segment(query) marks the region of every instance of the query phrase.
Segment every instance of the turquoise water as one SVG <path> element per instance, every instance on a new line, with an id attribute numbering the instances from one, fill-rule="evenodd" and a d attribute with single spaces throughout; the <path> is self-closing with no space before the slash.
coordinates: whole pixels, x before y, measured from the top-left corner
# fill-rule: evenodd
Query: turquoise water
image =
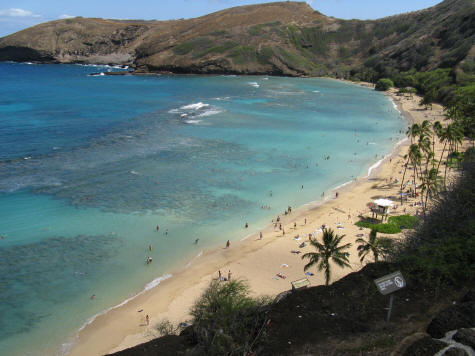
<path id="1" fill-rule="evenodd" d="M 362 175 L 400 139 L 404 123 L 391 102 L 381 94 L 365 88 L 324 79 L 218 76 L 165 76 L 147 77 L 125 76 L 87 76 L 92 72 L 111 70 L 104 67 L 0 63 L 0 236 L 0 299 L 0 355 L 47 355 L 64 353 L 79 328 L 93 316 L 156 284 L 176 266 L 185 265 L 205 248 L 218 245 L 258 230 L 289 205 L 296 206 L 320 199 L 321 193 Z M 153 264 L 145 265 L 146 256 L 153 257 Z M 271 205 L 271 210 L 262 210 L 261 205 Z M 251 227 L 247 230 L 242 229 L 247 221 Z"/>

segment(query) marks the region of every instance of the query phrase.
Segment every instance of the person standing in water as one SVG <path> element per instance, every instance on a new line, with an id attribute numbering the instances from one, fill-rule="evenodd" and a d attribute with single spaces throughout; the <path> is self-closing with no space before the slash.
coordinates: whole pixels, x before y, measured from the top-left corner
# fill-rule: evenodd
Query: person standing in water
<path id="1" fill-rule="evenodd" d="M 230 242 L 228 239 L 226 243 L 226 248 L 229 248 L 230 246 Z"/>

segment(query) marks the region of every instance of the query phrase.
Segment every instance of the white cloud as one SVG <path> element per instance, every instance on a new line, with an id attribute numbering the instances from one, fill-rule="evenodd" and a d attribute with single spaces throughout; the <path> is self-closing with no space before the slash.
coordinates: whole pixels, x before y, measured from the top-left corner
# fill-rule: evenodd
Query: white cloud
<path id="1" fill-rule="evenodd" d="M 41 17 L 41 15 L 36 14 L 31 11 L 17 8 L 11 8 L 9 9 L 0 9 L 0 16 L 15 17 Z"/>
<path id="2" fill-rule="evenodd" d="M 60 19 L 65 19 L 71 18 L 75 17 L 67 14 L 63 14 L 58 17 Z"/>

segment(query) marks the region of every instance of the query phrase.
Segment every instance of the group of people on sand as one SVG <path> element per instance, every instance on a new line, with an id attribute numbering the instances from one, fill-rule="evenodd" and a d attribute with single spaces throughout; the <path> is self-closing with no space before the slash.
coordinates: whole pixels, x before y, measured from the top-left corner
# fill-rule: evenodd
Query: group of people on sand
<path id="1" fill-rule="evenodd" d="M 221 271 L 219 269 L 218 271 L 218 280 L 221 281 L 231 281 L 231 278 L 232 274 L 230 270 L 229 269 L 228 274 L 227 278 L 223 276 L 222 275 Z"/>

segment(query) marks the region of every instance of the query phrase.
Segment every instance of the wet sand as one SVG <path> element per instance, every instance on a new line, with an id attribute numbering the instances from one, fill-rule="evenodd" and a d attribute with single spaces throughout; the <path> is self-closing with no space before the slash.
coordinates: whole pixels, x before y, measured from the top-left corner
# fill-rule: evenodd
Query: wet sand
<path id="1" fill-rule="evenodd" d="M 353 244 L 349 250 L 352 269 L 342 269 L 332 265 L 331 282 L 339 279 L 351 272 L 359 270 L 362 266 L 357 255 L 355 240 L 359 234 L 364 234 L 365 239 L 369 233 L 368 229 L 361 230 L 353 224 L 359 220 L 358 215 L 369 215 L 368 203 L 375 199 L 397 195 L 399 191 L 399 184 L 390 183 L 389 178 L 402 180 L 404 158 L 409 144 L 407 140 L 401 144 L 374 169 L 369 177 L 360 178 L 338 189 L 338 198 L 335 198 L 335 192 L 326 192 L 327 199 L 323 202 L 308 204 L 292 211 L 289 215 L 281 216 L 281 222 L 286 235 L 272 224 L 262 231 L 264 237 L 259 240 L 259 231 L 240 241 L 232 242 L 229 248 L 225 249 L 226 235 L 224 231 L 222 247 L 207 250 L 188 267 L 181 270 L 171 271 L 173 277 L 161 282 L 158 286 L 135 298 L 126 304 L 99 316 L 79 333 L 77 341 L 69 355 L 100 355 L 121 350 L 150 340 L 158 335 L 154 327 L 160 320 L 167 319 L 176 324 L 190 320 L 189 309 L 211 280 L 218 277 L 218 269 L 226 278 L 230 270 L 233 278 L 247 279 L 254 295 L 267 295 L 274 296 L 291 288 L 291 281 L 307 277 L 313 286 L 325 283 L 323 273 L 318 272 L 315 268 L 311 269 L 313 276 L 305 275 L 303 268 L 306 262 L 300 258 L 306 252 L 312 251 L 309 247 L 299 248 L 300 243 L 308 240 L 309 233 L 314 233 L 323 223 L 340 235 L 345 235 L 343 242 Z M 393 89 L 389 94 L 408 121 L 419 123 L 426 119 L 432 122 L 439 120 L 443 123 L 443 111 L 441 105 L 434 105 L 432 110 L 426 110 L 419 106 L 420 97 L 399 97 Z M 405 207 L 408 214 L 414 214 L 416 209 L 410 205 L 415 200 L 410 198 L 403 206 L 396 202 L 399 207 L 392 214 L 400 215 Z M 439 157 L 442 146 L 436 141 L 436 156 Z M 402 238 L 401 234 L 387 235 L 393 239 Z M 150 326 L 146 325 L 145 316 L 150 315 Z M 412 171 L 408 169 L 405 180 L 410 179 Z M 285 279 L 277 277 L 277 272 L 286 275 Z M 300 254 L 291 253 L 292 250 L 301 250 Z M 247 230 L 243 229 L 243 237 L 248 235 Z M 309 200 L 316 200 L 321 197 L 309 197 Z M 322 233 L 318 232 L 315 237 L 321 238 Z M 294 239 L 299 234 L 300 240 Z"/>

